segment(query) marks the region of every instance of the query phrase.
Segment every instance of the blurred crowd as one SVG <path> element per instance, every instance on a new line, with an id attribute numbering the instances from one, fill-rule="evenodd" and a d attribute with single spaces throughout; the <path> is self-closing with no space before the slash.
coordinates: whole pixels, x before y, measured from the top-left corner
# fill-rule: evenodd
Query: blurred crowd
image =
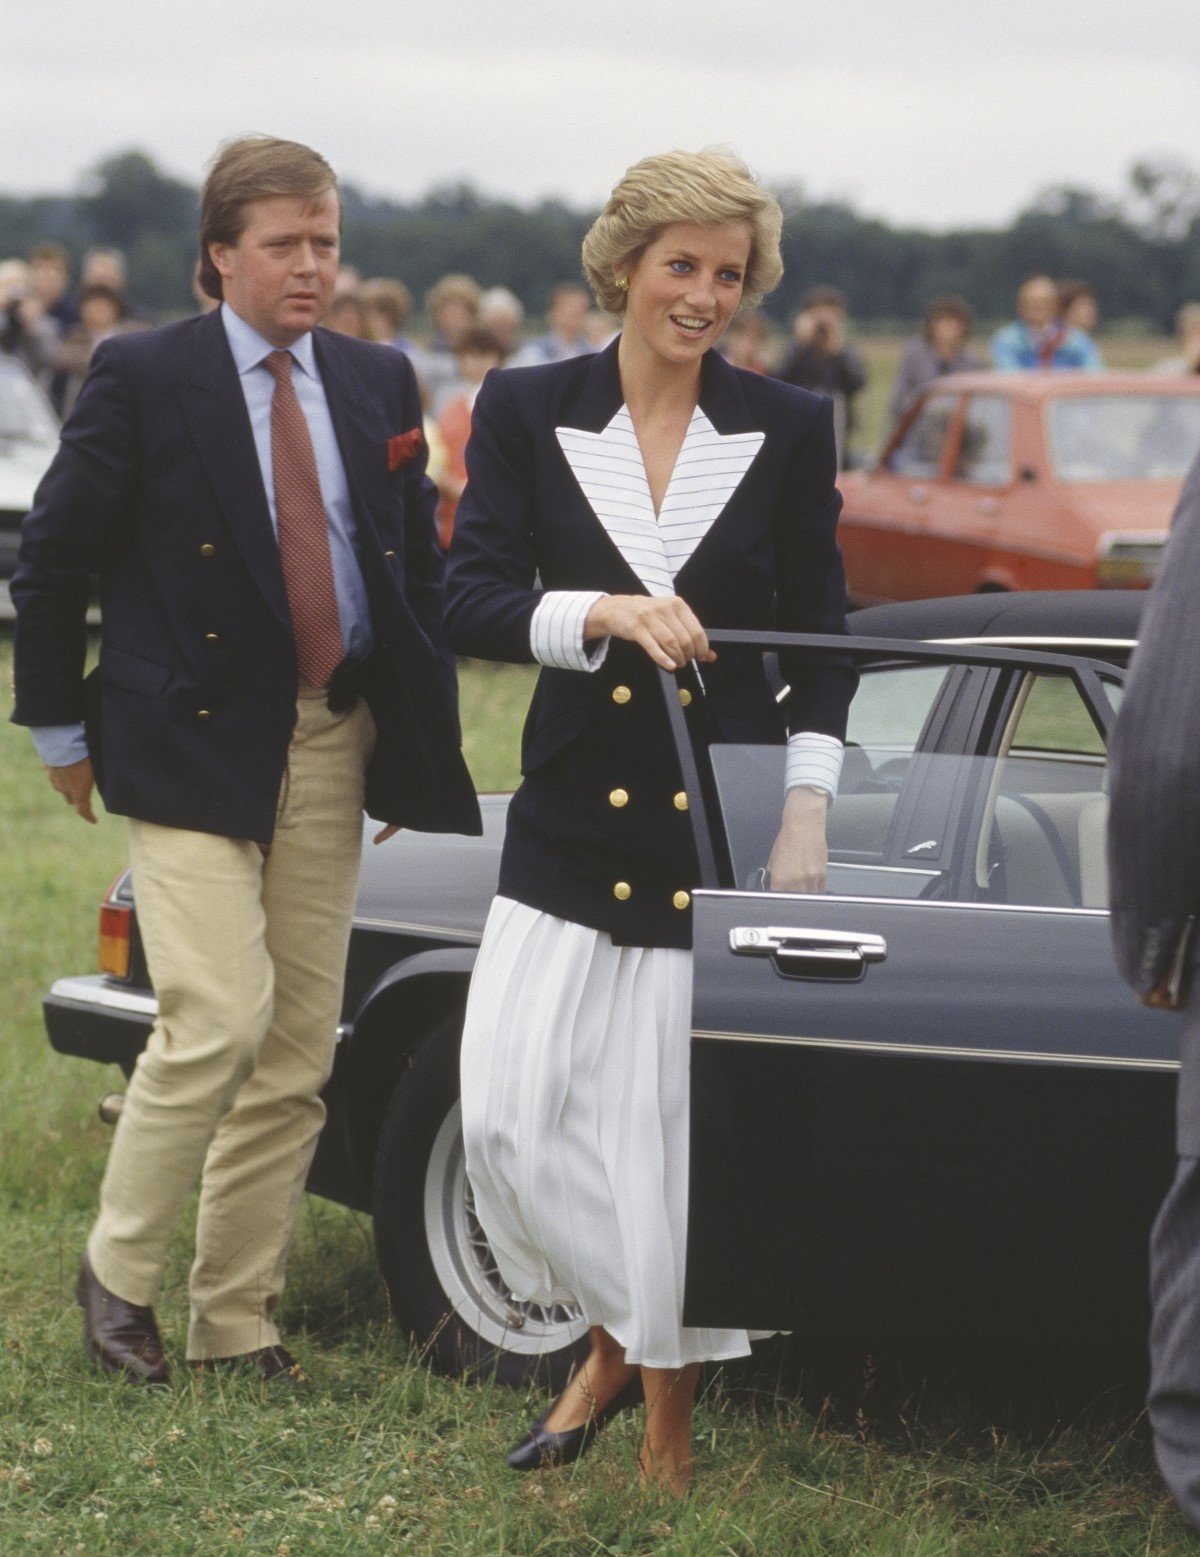
<path id="1" fill-rule="evenodd" d="M 390 345 L 408 355 L 419 379 L 425 408 L 430 473 L 440 489 L 439 538 L 448 546 L 457 503 L 466 482 L 464 457 L 475 396 L 489 370 L 553 362 L 600 349 L 614 337 L 620 321 L 595 307 L 590 292 L 576 280 L 559 282 L 545 300 L 541 334 L 530 329 L 521 300 L 506 286 L 483 287 L 469 274 L 446 274 L 424 295 L 422 334 L 409 333 L 416 300 L 401 280 L 385 277 L 367 278 L 345 265 L 324 324 L 332 330 Z M 25 258 L 0 259 L 0 351 L 22 359 L 61 417 L 69 414 L 97 344 L 117 332 L 147 327 L 128 295 L 125 258 L 117 249 L 95 248 L 85 254 L 76 280 L 67 251 L 54 242 L 36 244 Z M 926 384 L 955 371 L 1100 370 L 1104 365 L 1096 340 L 1100 308 L 1094 291 L 1085 281 L 1028 276 L 1017 292 L 1014 318 L 994 332 L 986 346 L 974 344 L 975 315 L 964 297 L 946 293 L 929 301 L 918 333 L 905 343 L 888 397 L 887 428 L 894 431 Z M 867 362 L 853 343 L 850 299 L 837 286 L 810 287 L 784 338 L 761 310 L 745 311 L 734 319 L 719 347 L 734 365 L 825 394 L 833 400 L 839 457 L 844 461 L 856 429 L 858 401 L 867 383 Z M 1176 349 L 1151 370 L 1164 375 L 1200 374 L 1200 302 L 1188 302 L 1177 312 Z M 201 310 L 217 306 L 194 284 L 194 295 Z"/>

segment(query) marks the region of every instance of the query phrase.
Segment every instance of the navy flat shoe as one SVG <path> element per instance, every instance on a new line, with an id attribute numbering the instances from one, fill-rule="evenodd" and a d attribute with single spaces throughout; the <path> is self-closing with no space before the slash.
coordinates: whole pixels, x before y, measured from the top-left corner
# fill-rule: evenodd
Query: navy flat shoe
<path id="1" fill-rule="evenodd" d="M 553 1410 L 553 1406 L 532 1424 L 525 1436 L 507 1455 L 506 1460 L 510 1468 L 522 1472 L 566 1466 L 577 1460 L 591 1447 L 600 1431 L 622 1410 L 638 1402 L 641 1398 L 640 1379 L 634 1377 L 605 1407 L 595 1413 L 581 1426 L 561 1432 L 548 1431 L 544 1425 Z"/>

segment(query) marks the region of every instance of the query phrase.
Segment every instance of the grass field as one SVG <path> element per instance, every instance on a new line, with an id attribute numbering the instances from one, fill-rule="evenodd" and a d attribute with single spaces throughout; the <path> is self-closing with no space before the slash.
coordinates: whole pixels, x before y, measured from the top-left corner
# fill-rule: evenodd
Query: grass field
<path id="1" fill-rule="evenodd" d="M 108 1142 L 94 1105 L 120 1074 L 53 1055 L 45 1039 L 38 1002 L 53 977 L 93 966 L 96 902 L 125 857 L 122 827 L 114 818 L 88 829 L 49 791 L 23 731 L 0 725 L 0 813 L 5 821 L 0 931 L 7 994 L 0 1017 L 0 1553 L 262 1553 L 280 1557 L 369 1552 L 574 1557 L 629 1553 L 942 1557 L 946 1554 L 1167 1554 L 1193 1547 L 1154 1474 L 1143 1424 L 1133 1414 L 1013 1415 L 998 1398 L 972 1395 L 934 1365 L 924 1389 L 882 1388 L 864 1358 L 857 1388 L 830 1410 L 816 1397 L 764 1382 L 710 1380 L 696 1420 L 697 1490 L 683 1506 L 665 1505 L 635 1488 L 636 1421 L 621 1420 L 589 1458 L 561 1476 L 515 1478 L 501 1461 L 537 1402 L 509 1391 L 433 1377 L 388 1321 L 365 1218 L 308 1197 L 304 1203 L 283 1317 L 288 1336 L 315 1379 L 304 1399 L 278 1399 L 249 1384 L 189 1375 L 181 1365 L 172 1389 L 149 1395 L 94 1375 L 84 1363 L 71 1289 Z M 530 673 L 469 665 L 461 685 L 467 751 L 481 789 L 512 783 L 519 725 L 532 683 Z M 160 1314 L 169 1351 L 182 1358 L 189 1229 L 174 1240 Z M 0 637 L 0 685 L 8 686 L 12 641 Z"/>

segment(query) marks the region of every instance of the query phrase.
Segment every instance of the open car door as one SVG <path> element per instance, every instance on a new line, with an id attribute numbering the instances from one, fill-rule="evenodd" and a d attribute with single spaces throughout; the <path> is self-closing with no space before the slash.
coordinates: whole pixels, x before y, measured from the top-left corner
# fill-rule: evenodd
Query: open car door
<path id="1" fill-rule="evenodd" d="M 1141 1008 L 1115 972 L 1109 945 L 1106 855 L 1105 737 L 1120 695 L 1120 670 L 1085 658 L 1012 649 L 721 632 L 713 642 L 851 655 L 861 670 L 838 797 L 829 811 L 830 870 L 824 896 L 772 892 L 764 874 L 784 795 L 784 748 L 719 744 L 697 698 L 685 714 L 667 677 L 667 704 L 685 773 L 703 880 L 695 896 L 690 1208 L 685 1323 L 901 1338 L 1108 1337 L 1145 1331 L 1147 1231 L 1172 1172 L 1176 1024 Z"/>

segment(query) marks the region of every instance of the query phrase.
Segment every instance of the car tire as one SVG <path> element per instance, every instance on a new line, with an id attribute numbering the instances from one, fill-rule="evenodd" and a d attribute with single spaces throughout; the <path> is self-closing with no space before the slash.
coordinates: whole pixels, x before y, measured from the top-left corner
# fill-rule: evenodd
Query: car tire
<path id="1" fill-rule="evenodd" d="M 439 1022 L 402 1066 L 381 1128 L 372 1187 L 372 1209 L 377 1257 L 395 1319 L 441 1372 L 487 1378 L 520 1388 L 534 1381 L 559 1390 L 587 1349 L 586 1324 L 577 1310 L 517 1301 L 505 1286 L 474 1213 L 465 1164 L 461 1126 L 458 1062 L 462 1015 L 456 1013 Z"/>

